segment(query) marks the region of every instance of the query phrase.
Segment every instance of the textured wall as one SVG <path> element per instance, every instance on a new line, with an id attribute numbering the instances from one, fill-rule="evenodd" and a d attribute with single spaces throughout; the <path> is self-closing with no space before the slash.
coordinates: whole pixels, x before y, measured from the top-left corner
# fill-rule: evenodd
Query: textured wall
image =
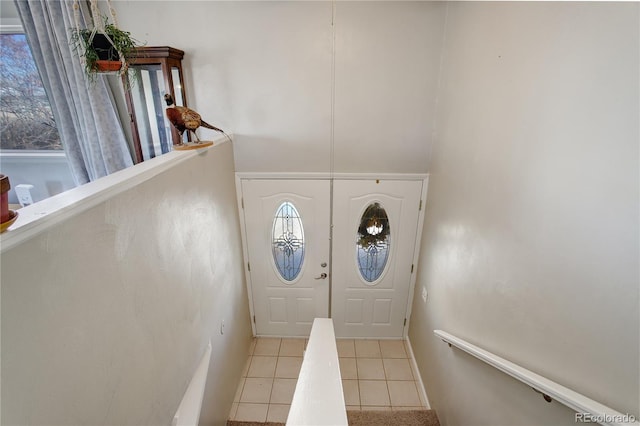
<path id="1" fill-rule="evenodd" d="M 251 333 L 243 268 L 234 179 L 232 144 L 226 143 L 180 163 L 154 177 L 89 209 L 2 253 L 2 425 L 93 425 L 97 424 L 140 425 L 169 425 L 210 338 L 213 347 L 201 422 L 205 424 L 223 424 L 232 403 L 233 392 L 243 367 Z M 219 334 L 221 320 L 225 320 L 225 335 Z"/>
<path id="2" fill-rule="evenodd" d="M 443 329 L 625 413 L 639 417 L 639 131 L 639 4 L 612 3 L 519 3 L 451 2 L 448 6 L 439 107 L 422 250 L 410 336 L 429 396 L 443 425 L 575 425 L 573 413 L 556 402 L 549 404 L 528 387 L 439 341 L 432 330 Z M 421 298 L 422 286 L 430 293 L 426 305 Z"/>
<path id="3" fill-rule="evenodd" d="M 444 4 L 437 2 L 382 2 L 374 1 L 336 2 L 334 15 L 331 1 L 195 1 L 119 1 L 115 3 L 121 26 L 149 45 L 168 45 L 184 50 L 188 102 L 207 120 L 235 133 L 237 171 L 300 172 L 329 172 L 331 165 L 331 137 L 335 133 L 335 170 L 339 172 L 425 172 L 429 154 L 443 21 Z"/>

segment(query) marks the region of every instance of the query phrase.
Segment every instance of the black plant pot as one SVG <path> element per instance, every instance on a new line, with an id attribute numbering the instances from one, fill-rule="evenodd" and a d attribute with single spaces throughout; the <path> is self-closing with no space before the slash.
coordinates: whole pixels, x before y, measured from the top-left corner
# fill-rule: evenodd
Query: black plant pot
<path id="1" fill-rule="evenodd" d="M 96 33 L 91 43 L 99 58 L 99 60 L 108 61 L 119 61 L 120 59 L 119 55 L 117 51 L 114 47 L 109 41 L 104 34 Z M 85 40 L 88 41 L 88 36 L 86 36 Z"/>

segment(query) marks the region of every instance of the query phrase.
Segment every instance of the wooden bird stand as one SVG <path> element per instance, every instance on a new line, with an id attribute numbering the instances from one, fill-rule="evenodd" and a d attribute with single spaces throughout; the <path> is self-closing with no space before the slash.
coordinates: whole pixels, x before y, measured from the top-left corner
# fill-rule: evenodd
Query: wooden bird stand
<path id="1" fill-rule="evenodd" d="M 189 142 L 178 145 L 174 145 L 172 149 L 179 150 L 191 150 L 198 149 L 210 146 L 211 146 L 215 143 L 212 141 L 202 141 L 198 142 Z"/>

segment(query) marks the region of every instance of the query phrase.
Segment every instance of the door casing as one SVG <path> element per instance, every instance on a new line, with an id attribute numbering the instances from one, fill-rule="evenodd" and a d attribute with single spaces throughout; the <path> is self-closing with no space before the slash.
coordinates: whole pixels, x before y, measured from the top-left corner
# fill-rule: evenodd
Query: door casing
<path id="1" fill-rule="evenodd" d="M 416 280 L 424 221 L 425 208 L 427 199 L 429 174 L 417 173 L 406 174 L 384 173 L 380 174 L 368 173 L 280 173 L 258 172 L 236 172 L 236 189 L 244 259 L 244 267 L 252 329 L 252 333 L 256 337 L 255 313 L 253 307 L 253 299 L 251 277 L 249 269 L 249 258 L 247 242 L 247 232 L 244 219 L 244 207 L 242 189 L 242 179 L 249 179 L 288 180 L 286 179 L 305 180 L 404 180 L 418 180 L 423 182 L 418 223 L 416 231 L 415 248 L 413 256 L 413 269 L 410 282 L 406 311 L 406 322 L 404 326 L 403 337 L 407 337 L 410 324 L 411 313 Z M 272 336 L 276 337 L 290 337 L 288 336 Z"/>

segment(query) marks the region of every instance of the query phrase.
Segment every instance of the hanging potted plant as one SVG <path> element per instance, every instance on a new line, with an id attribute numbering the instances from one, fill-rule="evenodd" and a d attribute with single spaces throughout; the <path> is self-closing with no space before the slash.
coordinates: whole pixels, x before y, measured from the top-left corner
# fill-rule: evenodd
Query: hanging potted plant
<path id="1" fill-rule="evenodd" d="M 78 0 L 74 1 L 75 28 L 70 28 L 70 40 L 74 50 L 79 56 L 84 66 L 85 71 L 90 80 L 94 80 L 96 73 L 111 72 L 116 72 L 121 75 L 126 73 L 128 68 L 127 57 L 138 45 L 137 41 L 132 37 L 130 32 L 119 29 L 116 22 L 115 13 L 110 0 L 108 0 L 111 19 L 102 15 L 99 9 L 97 0 L 91 0 L 92 28 L 81 28 L 80 21 L 80 7 Z"/>

